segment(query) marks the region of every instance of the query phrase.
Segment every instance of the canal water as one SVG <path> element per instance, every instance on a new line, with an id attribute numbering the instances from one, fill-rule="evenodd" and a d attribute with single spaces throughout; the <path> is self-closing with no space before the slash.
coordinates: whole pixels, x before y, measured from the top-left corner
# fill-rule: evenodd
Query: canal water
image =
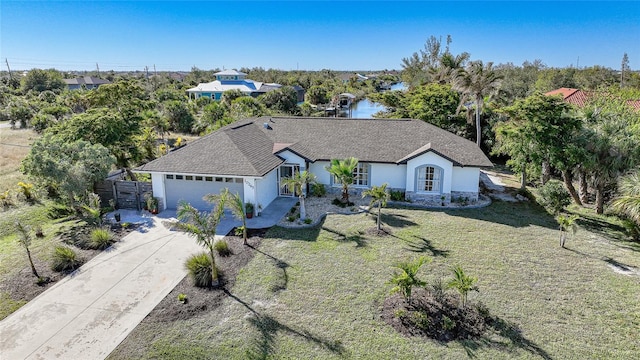
<path id="1" fill-rule="evenodd" d="M 353 104 L 351 109 L 352 113 L 351 118 L 359 118 L 363 119 L 372 118 L 375 113 L 379 112 L 384 110 L 386 108 L 381 104 L 376 102 L 372 102 L 367 99 L 363 99 Z M 405 90 L 406 88 L 402 82 L 400 82 L 391 86 L 391 91 L 396 90 Z"/>

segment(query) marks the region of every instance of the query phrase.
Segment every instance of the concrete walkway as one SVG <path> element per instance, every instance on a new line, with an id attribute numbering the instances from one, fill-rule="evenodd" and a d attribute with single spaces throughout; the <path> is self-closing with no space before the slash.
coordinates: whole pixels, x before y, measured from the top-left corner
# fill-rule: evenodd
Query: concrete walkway
<path id="1" fill-rule="evenodd" d="M 181 232 L 171 232 L 161 224 L 162 218 L 146 218 L 147 227 L 130 234 L 106 251 L 100 254 L 84 265 L 75 273 L 67 277 L 0 322 L 0 360 L 32 359 L 104 359 L 139 323 L 186 275 L 183 264 L 188 256 L 202 250 L 193 239 Z M 123 214 L 123 221 L 133 221 L 136 215 Z"/>
<path id="2" fill-rule="evenodd" d="M 260 229 L 269 228 L 275 225 L 285 216 L 298 200 L 298 197 L 279 197 L 274 200 L 265 208 L 263 210 L 260 216 L 256 216 L 246 221 L 248 229 Z M 240 221 L 235 218 L 231 212 L 225 210 L 225 214 L 216 230 L 217 236 L 226 236 L 233 228 L 243 225 Z"/>

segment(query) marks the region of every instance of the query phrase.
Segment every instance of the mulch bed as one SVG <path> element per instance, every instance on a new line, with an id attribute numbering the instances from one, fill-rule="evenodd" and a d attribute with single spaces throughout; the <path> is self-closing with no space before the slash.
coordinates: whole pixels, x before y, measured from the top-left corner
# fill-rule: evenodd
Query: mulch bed
<path id="1" fill-rule="evenodd" d="M 383 306 L 382 318 L 397 331 L 406 336 L 413 336 L 424 337 L 444 342 L 460 339 L 478 338 L 486 331 L 491 320 L 487 310 L 480 305 L 471 303 L 464 308 L 459 307 L 458 297 L 451 294 L 443 294 L 436 296 L 424 289 L 414 289 L 411 302 L 407 301 L 399 293 L 385 299 Z"/>
<path id="2" fill-rule="evenodd" d="M 230 236 L 224 237 L 233 253 L 229 256 L 216 258 L 217 265 L 220 270 L 219 276 L 220 282 L 219 286 L 214 288 L 199 288 L 194 286 L 192 280 L 187 276 L 155 307 L 143 321 L 143 323 L 151 323 L 168 322 L 187 319 L 205 312 L 210 311 L 220 306 L 229 293 L 235 283 L 237 274 L 256 254 L 256 249 L 261 243 L 264 230 L 249 230 L 248 246 L 242 244 L 242 237 Z M 178 294 L 186 294 L 188 300 L 184 304 L 178 301 Z"/>
<path id="3" fill-rule="evenodd" d="M 44 291 L 69 274 L 71 272 L 56 272 L 51 269 L 51 264 L 49 260 L 44 260 L 33 257 L 35 267 L 39 275 L 49 280 L 41 284 L 37 284 L 37 278 L 32 274 L 31 267 L 28 265 L 19 271 L 10 276 L 3 278 L 0 287 L 0 291 L 8 293 L 11 298 L 16 301 L 30 301 Z M 83 249 L 74 245 L 81 243 L 84 239 L 88 238 L 93 227 L 85 226 L 80 228 L 76 227 L 57 234 L 59 244 L 65 244 L 73 248 L 82 260 L 84 264 L 100 253 L 100 250 Z M 116 242 L 137 229 L 137 225 L 132 225 L 124 229 L 120 224 L 107 225 L 114 235 Z"/>

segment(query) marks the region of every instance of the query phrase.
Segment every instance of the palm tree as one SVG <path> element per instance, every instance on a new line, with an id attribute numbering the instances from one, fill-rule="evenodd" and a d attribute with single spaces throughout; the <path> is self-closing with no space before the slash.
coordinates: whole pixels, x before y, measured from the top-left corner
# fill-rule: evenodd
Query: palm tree
<path id="1" fill-rule="evenodd" d="M 467 101 L 475 101 L 475 111 L 477 139 L 477 145 L 481 146 L 481 122 L 480 117 L 484 103 L 484 98 L 493 96 L 499 89 L 503 77 L 494 71 L 493 66 L 493 62 L 488 62 L 485 66 L 481 60 L 469 62 L 465 68 L 458 71 L 454 78 L 453 84 L 453 88 L 462 93 L 461 104 L 463 104 Z"/>
<path id="2" fill-rule="evenodd" d="M 557 218 L 557 221 L 559 225 L 560 237 L 560 245 L 563 249 L 565 247 L 566 235 L 570 229 L 574 235 L 577 230 L 577 224 L 574 222 L 578 219 L 578 215 L 570 216 L 559 215 Z"/>
<path id="3" fill-rule="evenodd" d="M 312 184 L 316 182 L 316 178 L 315 175 L 305 170 L 301 172 L 298 171 L 293 174 L 293 176 L 282 179 L 282 184 L 288 187 L 289 191 L 291 191 L 298 194 L 299 198 L 300 206 L 300 219 L 306 219 L 305 196 L 305 192 L 307 184 Z"/>
<path id="4" fill-rule="evenodd" d="M 353 173 L 358 164 L 358 159 L 353 157 L 342 160 L 334 159 L 331 160 L 330 165 L 325 168 L 330 174 L 334 176 L 337 181 L 342 185 L 342 201 L 349 204 L 349 186 L 353 184 L 354 179 L 354 175 Z"/>
<path id="5" fill-rule="evenodd" d="M 221 204 L 226 205 L 232 212 L 234 216 L 242 222 L 243 245 L 248 245 L 247 238 L 246 213 L 246 209 L 242 199 L 238 193 L 232 195 L 227 187 L 219 195 L 211 194 L 206 195 L 204 199 L 209 202 Z"/>
<path id="6" fill-rule="evenodd" d="M 218 276 L 215 258 L 215 241 L 216 229 L 223 214 L 224 208 L 224 203 L 221 199 L 211 213 L 204 212 L 200 212 L 190 204 L 184 201 L 180 201 L 177 212 L 177 216 L 180 221 L 174 225 L 195 238 L 198 244 L 206 248 L 209 253 L 212 270 L 212 283 L 215 287 L 218 283 Z"/>
<path id="7" fill-rule="evenodd" d="M 618 189 L 620 195 L 612 202 L 612 207 L 617 213 L 622 214 L 632 221 L 639 225 L 640 225 L 640 169 L 635 172 L 627 175 L 621 178 L 619 182 Z"/>
<path id="8" fill-rule="evenodd" d="M 370 207 L 377 206 L 378 210 L 377 219 L 377 228 L 380 232 L 381 228 L 381 208 L 386 206 L 390 196 L 386 189 L 388 184 L 384 183 L 380 186 L 373 186 L 367 190 L 362 192 L 362 197 L 370 196 L 371 198 Z"/>
<path id="9" fill-rule="evenodd" d="M 423 287 L 427 283 L 417 278 L 417 274 L 422 265 L 431 261 L 430 258 L 423 256 L 414 261 L 406 261 L 397 263 L 394 267 L 400 269 L 400 272 L 394 272 L 390 283 L 396 286 L 391 289 L 392 293 L 400 291 L 407 300 L 411 301 L 412 287 L 417 286 Z"/>
<path id="10" fill-rule="evenodd" d="M 19 234 L 18 240 L 21 245 L 25 248 L 31 268 L 32 272 L 35 277 L 40 278 L 40 277 L 34 265 L 31 254 L 30 250 L 30 246 L 32 241 L 32 237 L 30 233 L 30 230 L 19 222 L 16 222 L 16 228 Z"/>
<path id="11" fill-rule="evenodd" d="M 454 278 L 450 280 L 446 285 L 450 288 L 454 288 L 460 293 L 462 301 L 462 305 L 463 309 L 466 305 L 467 301 L 468 292 L 473 290 L 478 292 L 478 288 L 475 285 L 477 278 L 472 276 L 466 275 L 462 267 L 458 265 L 452 268 L 454 274 Z"/>

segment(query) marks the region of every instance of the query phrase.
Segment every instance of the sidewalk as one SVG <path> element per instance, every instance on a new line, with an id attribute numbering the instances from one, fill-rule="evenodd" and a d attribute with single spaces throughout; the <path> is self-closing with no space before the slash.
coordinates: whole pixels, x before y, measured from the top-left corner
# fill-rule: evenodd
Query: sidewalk
<path id="1" fill-rule="evenodd" d="M 139 323 L 185 276 L 184 261 L 189 256 L 203 249 L 184 233 L 168 231 L 161 223 L 162 219 L 154 218 L 147 227 L 131 233 L 111 248 L 100 254 L 84 265 L 75 273 L 67 277 L 0 322 L 0 359 L 104 359 Z"/>

